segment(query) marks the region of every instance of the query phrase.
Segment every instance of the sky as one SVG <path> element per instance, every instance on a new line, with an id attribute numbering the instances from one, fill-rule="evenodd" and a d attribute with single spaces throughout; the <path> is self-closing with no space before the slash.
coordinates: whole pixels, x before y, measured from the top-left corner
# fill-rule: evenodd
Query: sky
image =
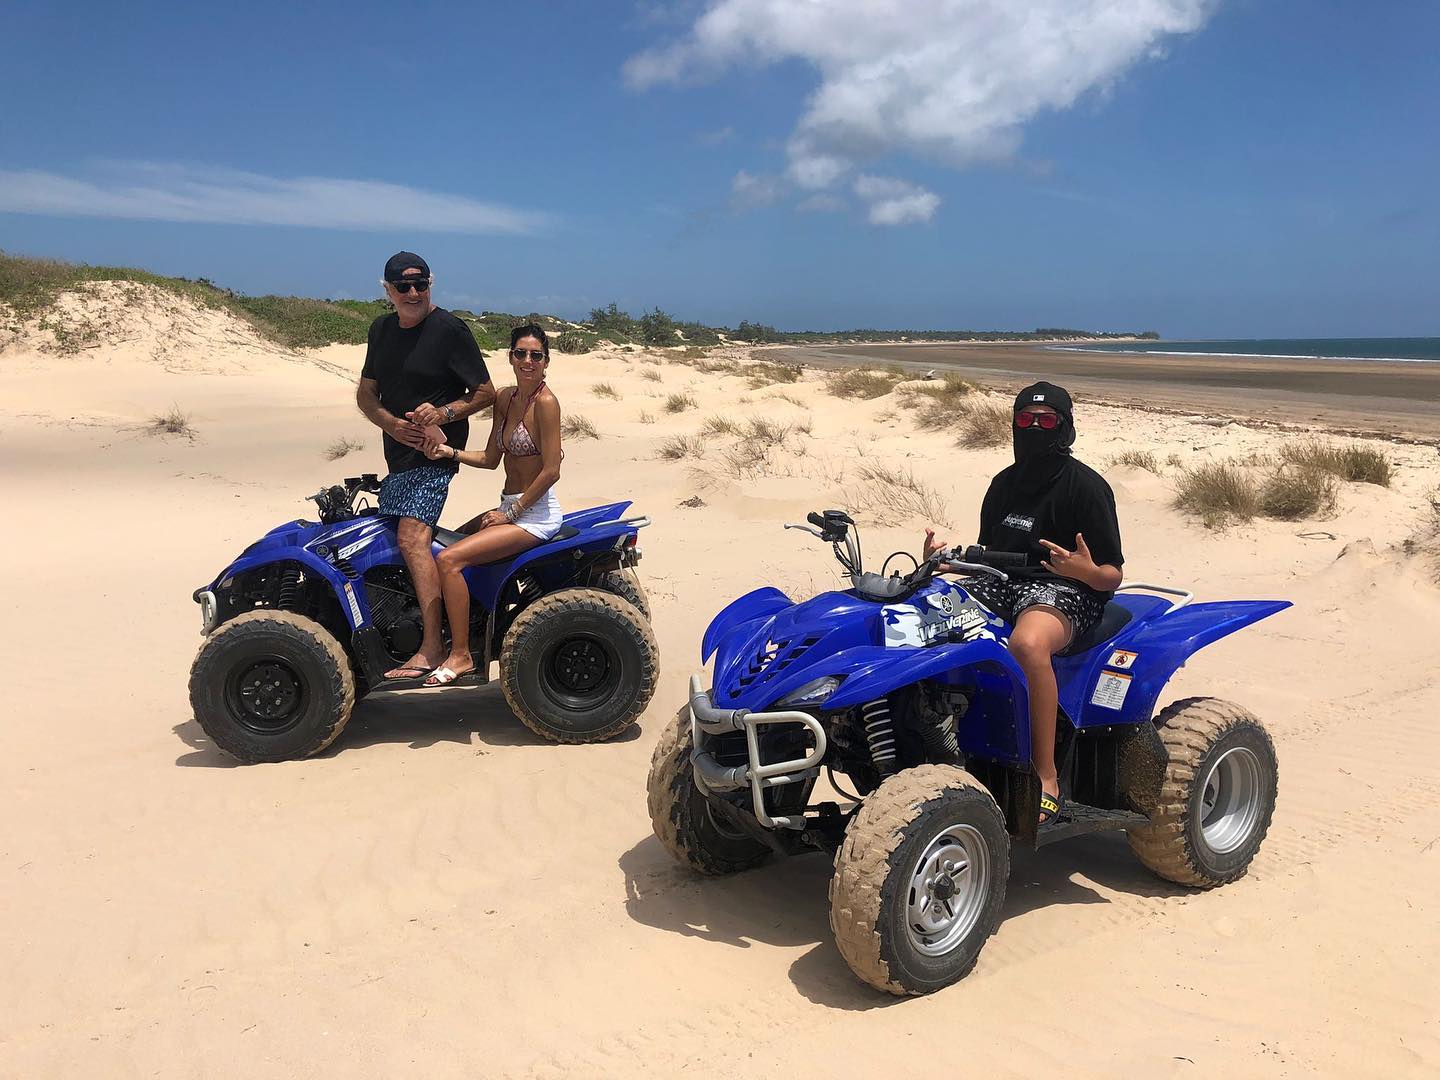
<path id="1" fill-rule="evenodd" d="M 6 100 L 0 108 L 0 250 L 207 278 L 244 292 L 371 298 L 388 255 L 414 249 L 429 260 L 442 306 L 578 316 L 613 301 L 636 315 L 655 307 L 715 326 L 751 320 L 787 329 L 912 328 L 1157 330 L 1168 337 L 1440 336 L 1440 63 L 1440 4 L 1421 0 L 877 0 L 500 0 L 474 5 L 297 2 L 214 5 L 155 0 L 137 5 L 30 3 L 3 7 Z"/>

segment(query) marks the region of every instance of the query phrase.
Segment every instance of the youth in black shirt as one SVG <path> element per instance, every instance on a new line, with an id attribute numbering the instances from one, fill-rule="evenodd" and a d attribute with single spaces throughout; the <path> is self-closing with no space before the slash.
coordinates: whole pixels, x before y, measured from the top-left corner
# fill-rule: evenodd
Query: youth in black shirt
<path id="1" fill-rule="evenodd" d="M 1054 755 L 1059 694 L 1051 658 L 1099 620 L 1105 604 L 1122 580 L 1123 556 L 1113 493 L 1105 480 L 1070 454 L 1075 437 L 1071 399 L 1064 389 L 1044 381 L 1022 389 L 1014 404 L 1012 432 L 1015 462 L 995 476 L 982 503 L 979 543 L 997 550 L 1027 553 L 1028 565 L 1003 583 L 987 577 L 963 582 L 980 601 L 1015 623 L 1007 646 L 1026 676 L 1029 695 L 1032 761 L 1041 785 L 1040 826 L 1058 822 L 1064 813 Z M 927 529 L 925 556 L 948 545 Z"/>

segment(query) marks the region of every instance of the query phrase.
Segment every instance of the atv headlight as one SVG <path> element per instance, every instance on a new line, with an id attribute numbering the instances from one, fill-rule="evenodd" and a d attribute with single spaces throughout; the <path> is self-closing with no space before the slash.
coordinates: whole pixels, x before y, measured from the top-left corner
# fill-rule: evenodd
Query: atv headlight
<path id="1" fill-rule="evenodd" d="M 810 706 L 818 705 L 830 697 L 839 687 L 842 681 L 840 677 L 826 676 L 805 683 L 777 702 L 775 707 Z"/>

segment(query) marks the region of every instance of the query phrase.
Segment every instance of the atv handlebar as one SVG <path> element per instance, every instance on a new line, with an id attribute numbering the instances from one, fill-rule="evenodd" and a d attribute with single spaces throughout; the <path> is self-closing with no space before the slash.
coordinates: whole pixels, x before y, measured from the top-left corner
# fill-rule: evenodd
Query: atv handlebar
<path id="1" fill-rule="evenodd" d="M 357 495 L 361 493 L 378 494 L 381 486 L 377 474 L 368 473 L 358 477 L 346 478 L 342 483 L 323 488 L 307 497 L 307 501 L 315 502 L 322 522 L 327 523 L 346 520 L 355 515 L 354 502 Z"/>

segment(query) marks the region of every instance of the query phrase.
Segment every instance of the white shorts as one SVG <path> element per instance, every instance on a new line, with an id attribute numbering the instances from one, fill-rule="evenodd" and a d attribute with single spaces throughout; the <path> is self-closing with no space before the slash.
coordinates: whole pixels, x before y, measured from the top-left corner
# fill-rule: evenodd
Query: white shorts
<path id="1" fill-rule="evenodd" d="M 553 537 L 563 524 L 563 513 L 552 488 L 545 492 L 537 503 L 521 513 L 514 523 L 543 542 Z M 502 501 L 499 509 L 505 511 L 520 499 L 520 494 L 502 493 Z"/>

